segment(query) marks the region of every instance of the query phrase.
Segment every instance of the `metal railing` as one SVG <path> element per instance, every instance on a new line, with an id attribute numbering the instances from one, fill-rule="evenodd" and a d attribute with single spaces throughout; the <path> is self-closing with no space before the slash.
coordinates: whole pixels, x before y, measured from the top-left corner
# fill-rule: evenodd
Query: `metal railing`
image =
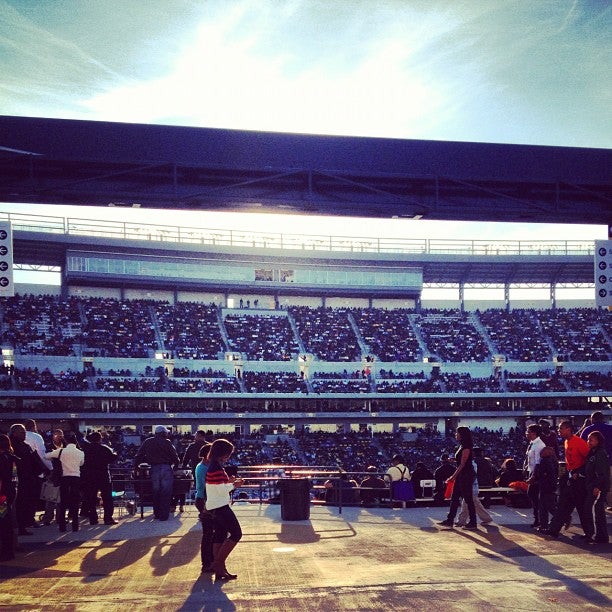
<path id="1" fill-rule="evenodd" d="M 10 221 L 14 231 L 21 231 L 167 243 L 221 247 L 281 249 L 290 250 L 382 254 L 425 254 L 499 256 L 516 256 L 537 255 L 543 256 L 594 255 L 594 241 L 574 240 L 540 241 L 501 240 L 455 240 L 416 238 L 384 238 L 282 233 L 210 228 L 190 227 L 117 221 L 99 220 L 0 212 L 0 219 Z"/>

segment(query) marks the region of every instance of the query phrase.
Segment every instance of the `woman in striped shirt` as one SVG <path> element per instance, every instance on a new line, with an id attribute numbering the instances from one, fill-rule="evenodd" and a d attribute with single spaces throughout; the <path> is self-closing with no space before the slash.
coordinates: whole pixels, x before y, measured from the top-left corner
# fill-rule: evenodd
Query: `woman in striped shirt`
<path id="1" fill-rule="evenodd" d="M 237 578 L 237 574 L 230 574 L 227 570 L 225 564 L 227 558 L 242 536 L 242 531 L 238 521 L 229 504 L 229 494 L 237 487 L 242 486 L 242 479 L 228 476 L 223 467 L 230 457 L 234 449 L 234 445 L 224 439 L 217 439 L 212 444 L 208 456 L 208 469 L 206 473 L 206 509 L 212 514 L 214 521 L 214 530 L 213 545 L 214 561 L 212 567 L 217 579 L 224 580 L 231 580 Z"/>

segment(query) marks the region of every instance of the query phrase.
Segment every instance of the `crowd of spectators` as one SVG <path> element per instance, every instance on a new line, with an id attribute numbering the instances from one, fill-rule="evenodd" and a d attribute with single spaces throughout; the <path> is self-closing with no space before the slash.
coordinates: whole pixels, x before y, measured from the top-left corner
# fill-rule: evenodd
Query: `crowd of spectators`
<path id="1" fill-rule="evenodd" d="M 307 352 L 315 354 L 320 360 L 332 362 L 347 362 L 360 360 L 362 353 L 358 340 L 349 318 L 349 311 L 344 309 L 299 307 L 293 306 L 289 308 L 289 313 L 294 319 L 298 332 Z"/>
<path id="2" fill-rule="evenodd" d="M 508 361 L 537 362 L 552 361 L 551 348 L 542 333 L 535 311 L 527 309 L 517 309 L 510 311 L 498 309 L 488 309 L 477 314 L 497 352 L 504 355 Z"/>
<path id="3" fill-rule="evenodd" d="M 575 308 L 538 311 L 537 315 L 544 334 L 551 340 L 560 361 L 608 361 L 610 346 L 601 328 L 601 314 L 597 309 Z"/>
<path id="4" fill-rule="evenodd" d="M 503 388 L 500 379 L 493 376 L 483 378 L 473 377 L 468 373 L 441 373 L 440 377 L 442 389 L 446 392 L 452 392 L 463 393 L 467 392 L 474 393 L 486 393 L 484 392 L 498 393 L 502 392 Z"/>
<path id="5" fill-rule="evenodd" d="M 247 359 L 255 361 L 291 361 L 300 351 L 299 346 L 289 320 L 286 316 L 241 314 L 230 314 L 225 317 L 224 322 L 231 350 L 243 353 Z"/>
<path id="6" fill-rule="evenodd" d="M 441 373 L 434 371 L 428 378 L 421 378 L 420 374 L 403 377 L 396 373 L 391 377 L 351 376 L 329 373 L 308 381 L 301 375 L 291 372 L 258 372 L 244 371 L 241 376 L 244 382 L 244 389 L 240 383 L 240 379 L 227 373 L 206 368 L 201 371 L 178 371 L 191 376 L 181 376 L 167 377 L 163 368 L 149 368 L 146 372 L 134 375 L 129 369 L 109 370 L 105 376 L 100 370 L 77 372 L 67 369 L 54 373 L 48 368 L 13 368 L 3 367 L 0 371 L 0 389 L 8 390 L 51 391 L 84 391 L 88 390 L 124 392 L 223 393 L 280 393 L 309 394 L 309 383 L 312 393 L 362 394 L 375 392 L 380 394 L 495 393 L 594 391 L 601 392 L 612 390 L 612 372 L 564 371 L 529 373 L 503 373 L 502 377 L 491 376 L 484 378 L 474 377 L 467 373 Z M 289 406 L 286 411 L 295 411 Z"/>
<path id="7" fill-rule="evenodd" d="M 294 373 L 288 372 L 250 372 L 248 371 L 243 373 L 243 379 L 246 392 L 253 393 L 308 393 L 308 389 L 305 380 L 300 376 Z"/>
<path id="8" fill-rule="evenodd" d="M 414 318 L 426 345 L 431 354 L 435 355 L 441 362 L 483 362 L 490 360 L 490 351 L 483 337 L 472 321 L 469 313 L 463 313 L 459 311 L 449 311 L 425 310 Z"/>
<path id="9" fill-rule="evenodd" d="M 179 302 L 173 305 L 164 302 L 155 304 L 155 310 L 159 324 L 160 333 L 164 348 L 177 358 L 182 359 L 217 359 L 219 353 L 226 350 L 219 323 L 218 308 L 213 304 L 206 304 L 191 302 Z"/>
<path id="10" fill-rule="evenodd" d="M 368 466 L 373 465 L 378 466 L 388 461 L 381 449 L 376 447 L 373 443 L 371 433 L 365 431 L 361 432 L 332 433 L 322 432 L 303 433 L 295 436 L 305 465 L 318 466 L 337 466 L 348 472 L 355 471 L 365 471 Z"/>
<path id="11" fill-rule="evenodd" d="M 334 362 L 360 361 L 368 352 L 376 361 L 413 363 L 432 355 L 442 362 L 488 362 L 492 353 L 503 355 L 507 361 L 544 362 L 556 357 L 560 361 L 609 361 L 612 314 L 603 310 L 585 308 L 536 310 L 532 309 L 492 309 L 467 313 L 456 310 L 426 309 L 419 312 L 406 309 L 366 309 L 289 307 L 288 312 L 275 316 L 264 313 L 237 311 L 221 320 L 221 310 L 217 305 L 192 302 L 169 303 L 149 300 L 124 300 L 96 297 L 61 297 L 45 295 L 19 295 L 0 299 L 0 344 L 14 349 L 16 354 L 60 356 L 151 357 L 156 349 L 175 359 L 220 359 L 228 349 L 241 352 L 250 360 L 265 361 L 291 360 L 304 349 L 320 360 Z M 223 340 L 226 331 L 229 345 Z"/>
<path id="12" fill-rule="evenodd" d="M 264 435 L 264 426 L 261 431 L 255 431 L 245 436 L 235 433 L 220 433 L 206 432 L 207 439 L 211 441 L 219 436 L 228 439 L 236 446 L 231 463 L 238 466 L 247 466 L 275 464 L 335 468 L 348 472 L 366 472 L 369 466 L 374 466 L 378 472 L 386 472 L 393 456 L 399 454 L 412 474 L 419 462 L 425 470 L 433 472 L 439 464 L 440 456 L 444 453 L 452 454 L 458 445 L 453 435 L 445 436 L 434 428 L 426 427 L 410 433 L 403 431 L 373 434 L 368 430 L 345 432 L 302 431 L 275 436 Z M 524 428 L 513 428 L 508 431 L 474 427 L 472 431 L 475 447 L 482 449 L 482 455 L 487 459 L 495 474 L 499 471 L 504 461 L 511 457 L 519 467 L 523 462 L 527 445 Z M 131 473 L 134 458 L 146 435 L 138 435 L 132 427 L 111 426 L 104 429 L 103 440 L 113 448 L 118 455 L 118 461 L 111 467 Z M 169 437 L 181 458 L 194 437 L 188 433 L 173 432 Z M 41 432 L 46 439 L 52 435 L 50 430 Z"/>
<path id="13" fill-rule="evenodd" d="M 15 368 L 13 377 L 15 384 L 15 388 L 20 389 L 38 391 L 83 391 L 89 388 L 87 377 L 83 372 L 75 372 L 70 370 L 62 371 L 56 374 L 53 373 L 48 369 L 39 370 L 38 368 Z"/>
<path id="14" fill-rule="evenodd" d="M 567 376 L 562 375 L 560 371 L 549 373 L 541 371 L 534 374 L 527 374 L 521 375 L 516 373 L 512 374 L 507 374 L 505 384 L 508 392 L 564 392 L 571 389 L 566 383 Z"/>
<path id="15" fill-rule="evenodd" d="M 76 354 L 76 346 L 82 342 L 82 323 L 79 302 L 75 297 L 66 300 L 44 295 L 28 295 L 2 298 L 1 304 L 2 330 L 0 341 L 3 346 L 12 346 L 17 354 L 67 356 Z"/>
<path id="16" fill-rule="evenodd" d="M 380 361 L 389 362 L 416 362 L 422 360 L 422 354 L 417 337 L 410 320 L 410 314 L 415 312 L 405 309 L 388 310 L 378 309 L 355 309 L 351 313 L 370 352 L 376 355 Z"/>
<path id="17" fill-rule="evenodd" d="M 121 301 L 109 298 L 99 298 L 89 297 L 82 298 L 83 314 L 85 321 L 82 336 L 84 345 L 83 350 L 85 354 L 107 357 L 120 357 L 135 358 L 152 356 L 154 352 L 159 346 L 156 336 L 151 306 L 153 302 L 145 300 L 127 300 Z"/>

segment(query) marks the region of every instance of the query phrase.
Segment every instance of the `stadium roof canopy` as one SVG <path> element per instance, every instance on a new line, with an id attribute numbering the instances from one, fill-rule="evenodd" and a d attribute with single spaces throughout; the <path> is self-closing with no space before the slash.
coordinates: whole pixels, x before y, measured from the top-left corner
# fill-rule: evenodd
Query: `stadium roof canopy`
<path id="1" fill-rule="evenodd" d="M 516 145 L 306 135 L 4 116 L 0 118 L 0 201 L 8 202 L 166 208 L 170 209 L 292 213 L 364 217 L 524 222 L 608 224 L 612 217 L 612 150 Z"/>

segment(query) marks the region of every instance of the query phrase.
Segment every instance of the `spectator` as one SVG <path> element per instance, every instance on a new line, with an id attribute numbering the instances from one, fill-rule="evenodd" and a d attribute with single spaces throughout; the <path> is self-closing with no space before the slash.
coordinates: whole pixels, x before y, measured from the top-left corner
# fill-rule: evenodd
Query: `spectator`
<path id="1" fill-rule="evenodd" d="M 479 487 L 491 487 L 495 486 L 495 481 L 498 475 L 497 471 L 490 460 L 484 456 L 484 450 L 479 447 L 473 448 L 474 462 L 476 467 L 478 483 Z"/>
<path id="2" fill-rule="evenodd" d="M 411 478 L 416 498 L 426 497 L 423 487 L 421 485 L 422 480 L 434 480 L 434 475 L 425 465 L 422 461 L 418 461 L 413 472 L 412 473 Z"/>
<path id="3" fill-rule="evenodd" d="M 446 488 L 446 481 L 451 477 L 455 470 L 455 467 L 451 461 L 448 453 L 443 453 L 440 458 L 441 463 L 436 469 L 434 473 L 434 477 L 436 481 L 436 486 L 434 494 L 434 500 L 440 503 L 444 501 Z"/>
<path id="4" fill-rule="evenodd" d="M 368 466 L 366 469 L 368 476 L 362 480 L 360 485 L 361 489 L 360 493 L 361 497 L 361 501 L 364 506 L 368 507 L 381 502 L 381 497 L 385 496 L 388 488 L 387 484 L 381 477 L 377 475 L 378 469 L 374 466 Z"/>
<path id="5" fill-rule="evenodd" d="M 509 487 L 511 483 L 521 481 L 523 481 L 524 477 L 523 471 L 517 467 L 515 460 L 511 458 L 506 458 L 501 467 L 500 475 L 495 482 L 500 487 Z"/>

